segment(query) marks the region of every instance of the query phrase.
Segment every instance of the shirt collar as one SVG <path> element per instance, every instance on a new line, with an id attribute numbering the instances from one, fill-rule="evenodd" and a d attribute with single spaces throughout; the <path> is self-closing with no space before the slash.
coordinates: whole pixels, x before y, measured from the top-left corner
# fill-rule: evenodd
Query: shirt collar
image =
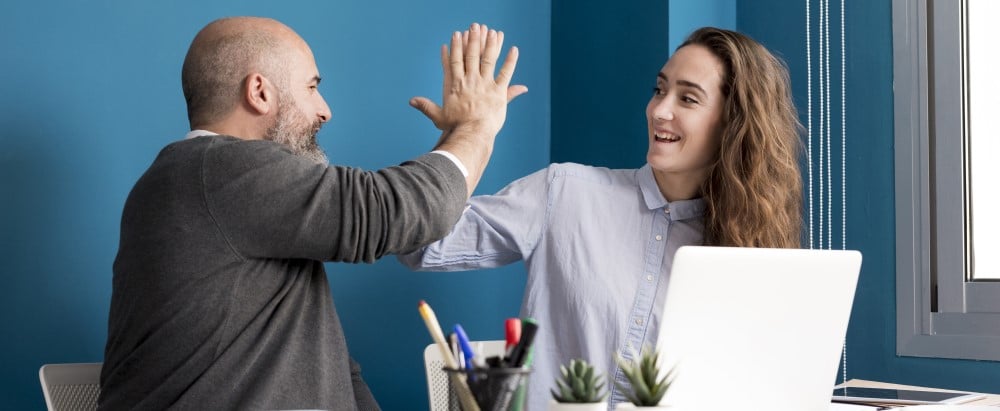
<path id="1" fill-rule="evenodd" d="M 196 130 L 192 130 L 187 133 L 184 138 L 185 139 L 189 139 L 201 136 L 207 136 L 218 135 L 218 134 L 210 131 L 197 129 Z"/>
<path id="2" fill-rule="evenodd" d="M 661 209 L 662 208 L 668 210 L 668 215 L 671 220 L 682 220 L 696 218 L 700 218 L 704 214 L 705 204 L 702 198 L 669 202 L 664 198 L 657 185 L 650 165 L 647 164 L 638 170 L 638 178 L 639 186 L 644 198 L 647 207 L 651 210 Z"/>

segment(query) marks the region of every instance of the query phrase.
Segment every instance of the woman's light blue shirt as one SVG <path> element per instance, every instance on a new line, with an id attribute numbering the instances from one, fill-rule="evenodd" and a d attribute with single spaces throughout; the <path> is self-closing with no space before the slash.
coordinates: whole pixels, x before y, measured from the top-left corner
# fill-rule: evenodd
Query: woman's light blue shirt
<path id="1" fill-rule="evenodd" d="M 534 317 L 539 324 L 527 401 L 527 410 L 546 411 L 560 366 L 574 358 L 585 358 L 604 374 L 612 391 L 612 403 L 625 400 L 609 379 L 625 382 L 613 358 L 615 351 L 627 358 L 645 345 L 654 346 L 673 256 L 679 246 L 702 244 L 704 203 L 701 199 L 667 202 L 658 188 L 649 164 L 639 169 L 608 169 L 569 163 L 552 165 L 512 183 L 495 195 L 474 197 L 449 236 L 399 260 L 413 269 L 432 271 L 456 271 L 497 267 L 524 259 L 528 273 L 520 315 Z"/>

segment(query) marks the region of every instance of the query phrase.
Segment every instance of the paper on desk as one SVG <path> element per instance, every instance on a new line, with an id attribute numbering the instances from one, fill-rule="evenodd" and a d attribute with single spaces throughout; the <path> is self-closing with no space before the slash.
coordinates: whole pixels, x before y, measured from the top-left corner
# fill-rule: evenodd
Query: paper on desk
<path id="1" fill-rule="evenodd" d="M 867 411 L 878 410 L 879 407 L 874 406 L 854 404 L 840 403 L 831 403 L 829 410 L 832 411 Z"/>

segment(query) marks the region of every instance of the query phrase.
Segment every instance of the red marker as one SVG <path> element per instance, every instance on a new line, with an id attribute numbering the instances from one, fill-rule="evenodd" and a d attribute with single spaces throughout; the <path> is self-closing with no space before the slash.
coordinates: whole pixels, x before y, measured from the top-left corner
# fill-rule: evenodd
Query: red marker
<path id="1" fill-rule="evenodd" d="M 514 346 L 519 342 L 521 334 L 521 324 L 520 319 L 516 318 L 508 318 L 505 322 L 505 331 L 506 339 L 505 350 L 509 351 Z"/>

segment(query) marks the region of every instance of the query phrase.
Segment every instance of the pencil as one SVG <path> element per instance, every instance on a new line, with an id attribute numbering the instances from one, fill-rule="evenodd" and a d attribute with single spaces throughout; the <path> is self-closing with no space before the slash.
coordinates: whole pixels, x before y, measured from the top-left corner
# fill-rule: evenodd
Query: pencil
<path id="1" fill-rule="evenodd" d="M 432 309 L 423 299 L 418 302 L 418 310 L 425 323 L 432 338 L 441 351 L 442 357 L 445 364 L 448 368 L 461 371 L 458 367 L 445 339 L 438 321 Z M 448 373 L 452 384 L 455 388 L 459 400 L 464 411 L 481 411 L 474 398 L 470 389 L 465 380 L 464 375 L 455 373 Z"/>

